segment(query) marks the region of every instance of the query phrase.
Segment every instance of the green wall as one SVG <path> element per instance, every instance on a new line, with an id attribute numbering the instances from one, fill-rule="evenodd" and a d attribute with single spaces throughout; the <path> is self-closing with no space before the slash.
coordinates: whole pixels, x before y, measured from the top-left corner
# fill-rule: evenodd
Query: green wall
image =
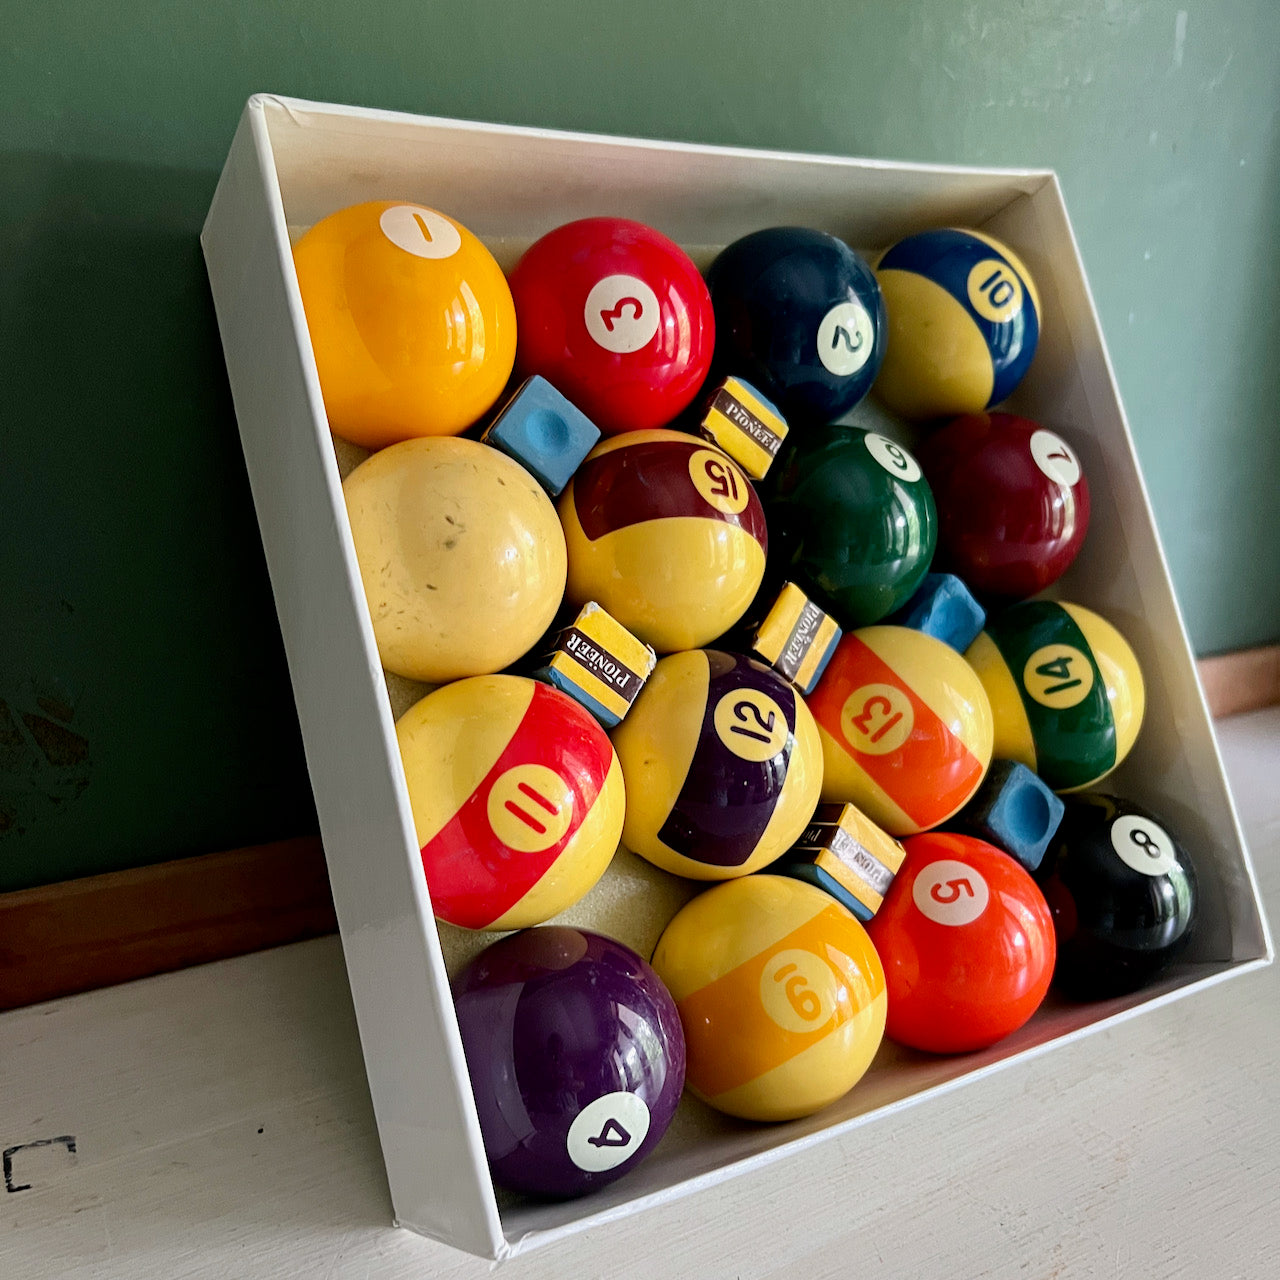
<path id="1" fill-rule="evenodd" d="M 244 99 L 257 90 L 447 115 L 657 137 L 925 160 L 1052 166 L 1061 173 L 1195 646 L 1202 653 L 1275 640 L 1280 633 L 1280 527 L 1272 511 L 1280 466 L 1280 169 L 1278 165 L 1280 6 L 1273 0 L 1059 3 L 1048 0 L 840 0 L 603 4 L 329 0 L 10 3 L 0 44 L 0 599 L 0 889 L 300 833 L 315 824 L 268 585 L 238 446 L 196 237 Z"/>

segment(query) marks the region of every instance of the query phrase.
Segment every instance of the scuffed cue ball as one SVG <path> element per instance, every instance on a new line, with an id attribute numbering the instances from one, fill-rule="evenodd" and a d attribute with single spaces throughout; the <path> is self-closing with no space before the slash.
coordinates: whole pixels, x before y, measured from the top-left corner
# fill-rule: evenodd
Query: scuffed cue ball
<path id="1" fill-rule="evenodd" d="M 882 1040 L 886 1017 L 885 971 L 865 929 L 849 911 L 813 885 L 767 873 L 726 882 L 694 898 L 671 921 L 655 949 L 653 967 L 675 998 L 686 1037 L 688 1089 L 718 1110 L 750 1120 L 779 1122 L 812 1114 L 846 1094 L 866 1072 Z"/>
<path id="2" fill-rule="evenodd" d="M 582 706 L 553 687 L 522 677 L 495 674 L 458 681 L 431 692 L 397 721 L 397 734 L 422 861 L 435 915 L 449 923 L 472 929 L 510 930 L 541 923 L 576 902 L 601 878 L 618 845 L 625 807 L 624 781 L 615 752 L 603 730 Z"/>
<path id="3" fill-rule="evenodd" d="M 695 650 L 661 658 L 627 717 L 612 735 L 623 769 L 629 799 L 623 838 L 626 847 L 669 872 L 695 879 L 726 879 L 745 875 L 771 863 L 799 838 L 817 803 L 822 783 L 822 750 L 812 715 L 794 688 L 771 669 L 751 658 L 710 650 Z"/>
<path id="4" fill-rule="evenodd" d="M 334 433 L 363 447 L 376 448 L 411 437 L 458 434 L 478 420 L 501 395 L 513 366 L 516 349 L 516 315 L 510 289 L 499 265 L 484 244 L 461 223 L 429 207 L 398 201 L 375 201 L 347 207 L 324 218 L 301 237 L 292 253 L 329 422 Z"/>
<path id="5" fill-rule="evenodd" d="M 470 439 L 441 438 L 406 441 L 373 454 L 348 476 L 342 487 L 380 659 L 389 672 L 432 683 L 501 670 L 525 654 L 547 630 L 563 598 L 567 569 L 565 542 L 555 509 L 542 489 L 523 467 L 495 450 Z"/>
<path id="6" fill-rule="evenodd" d="M 763 580 L 768 544 L 764 512 L 757 494 L 741 468 L 719 449 L 677 431 L 633 431 L 600 443 L 589 455 L 562 494 L 558 507 L 568 551 L 568 598 L 578 606 L 594 600 L 635 635 L 661 653 L 700 647 L 725 634 L 744 614 Z"/>

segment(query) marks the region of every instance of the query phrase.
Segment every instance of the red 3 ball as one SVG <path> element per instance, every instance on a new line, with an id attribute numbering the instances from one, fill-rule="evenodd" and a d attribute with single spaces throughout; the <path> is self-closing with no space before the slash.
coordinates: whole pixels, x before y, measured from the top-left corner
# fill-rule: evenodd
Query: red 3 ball
<path id="1" fill-rule="evenodd" d="M 878 912 L 867 927 L 885 970 L 888 1007 L 886 1035 L 900 1044 L 936 1053 L 962 1053 L 987 1047 L 1021 1027 L 1041 1004 L 1053 975 L 1056 947 L 1052 916 L 1040 889 L 1016 860 L 979 838 L 931 831 L 903 840 L 906 856 Z"/>
<path id="2" fill-rule="evenodd" d="M 543 236 L 528 249 L 508 278 L 517 315 L 517 366 L 523 375 L 541 374 L 607 434 L 665 426 L 690 404 L 706 377 L 714 347 L 714 316 L 708 290 L 697 268 L 680 247 L 659 232 L 637 221 L 599 216 L 568 223 Z"/>
<path id="3" fill-rule="evenodd" d="M 939 524 L 936 567 L 956 573 L 978 594 L 1010 600 L 1030 597 L 1057 580 L 1077 556 L 1085 538 L 1091 509 L 1088 484 L 1076 452 L 1059 434 L 1025 418 L 1000 413 L 966 415 L 952 421 L 915 450 L 936 500 Z"/>

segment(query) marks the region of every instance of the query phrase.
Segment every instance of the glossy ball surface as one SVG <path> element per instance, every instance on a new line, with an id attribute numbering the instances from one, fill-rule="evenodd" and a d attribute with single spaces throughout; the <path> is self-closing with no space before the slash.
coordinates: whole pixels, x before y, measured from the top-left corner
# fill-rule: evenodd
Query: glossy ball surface
<path id="1" fill-rule="evenodd" d="M 992 757 L 993 729 L 991 708 L 981 682 L 962 656 L 940 640 L 916 630 L 897 626 L 874 626 L 845 635 L 808 702 L 818 726 L 824 759 L 822 799 L 853 804 L 894 837 L 909 835 L 940 824 L 963 807 L 979 788 Z"/>
<path id="2" fill-rule="evenodd" d="M 958 418 L 925 440 L 917 452 L 937 505 L 939 529 L 935 568 L 954 572 L 977 594 L 1016 600 L 1036 594 L 1062 576 L 1084 544 L 1090 513 L 1089 487 L 1077 454 L 1061 436 L 1028 419 L 999 413 L 968 415 Z"/>
<path id="3" fill-rule="evenodd" d="M 380 201 L 348 207 L 316 223 L 293 247 L 294 262 L 329 422 L 335 434 L 372 450 L 411 437 L 458 434 L 477 421 L 500 397 L 512 369 L 516 350 L 516 315 L 507 281 L 489 250 L 463 225 L 432 209 L 402 202 Z"/>
<path id="4" fill-rule="evenodd" d="M 801 433 L 783 458 L 768 496 L 768 514 L 775 545 L 773 568 L 801 585 L 846 629 L 876 623 L 907 603 L 929 570 L 937 540 L 937 515 L 933 494 L 918 462 L 906 449 L 882 435 L 847 426 L 825 426 Z"/>
<path id="5" fill-rule="evenodd" d="M 884 354 L 885 313 L 879 287 L 869 266 L 841 240 L 822 232 L 796 227 L 778 227 L 758 231 L 733 242 L 720 253 L 706 274 L 716 317 L 716 369 L 724 374 L 743 377 L 773 401 L 792 424 L 832 422 L 853 407 L 870 389 Z"/>
<path id="6" fill-rule="evenodd" d="M 566 396 L 606 434 L 665 426 L 691 403 L 708 372 L 714 346 L 715 322 L 706 286 L 695 265 L 678 245 L 652 228 L 628 219 L 601 217 L 575 221 L 549 232 L 527 250 L 509 277 L 521 334 L 516 361 L 524 375 L 540 374 Z"/>
<path id="7" fill-rule="evenodd" d="M 740 467 L 714 446 L 675 431 L 629 432 L 594 448 L 560 497 L 558 508 L 568 550 L 568 598 L 578 606 L 594 599 L 631 632 L 661 653 L 703 646 L 728 631 L 747 609 L 763 580 L 768 544 L 764 512 L 759 499 Z"/>
<path id="8" fill-rule="evenodd" d="M 519 659 L 545 633 L 562 601 L 567 573 L 565 542 L 554 506 L 530 474 L 516 462 L 475 440 L 447 438 L 404 441 L 373 454 L 348 475 L 342 490 L 380 658 L 386 669 L 412 679 L 433 683 L 500 670 Z"/>
<path id="9" fill-rule="evenodd" d="M 1030 1018 L 1045 998 L 1054 970 L 1055 936 L 1049 909 L 1036 883 L 1017 862 L 985 841 L 962 835 L 932 832 L 905 839 L 906 858 L 868 930 L 884 965 L 889 1009 L 886 1034 L 898 1043 L 935 1053 L 962 1053 L 984 1048 L 1012 1033 Z"/>
<path id="10" fill-rule="evenodd" d="M 753 659 L 712 650 L 694 650 L 661 658 L 626 717 L 612 734 L 629 795 L 623 838 L 625 846 L 665 870 L 694 879 L 711 880 L 741 877 L 772 862 L 797 840 L 817 805 L 822 782 L 822 749 L 812 715 L 793 687 L 774 671 Z"/>
<path id="11" fill-rule="evenodd" d="M 1145 684 L 1135 653 L 1117 629 L 1094 612 L 1070 603 L 1032 600 L 1013 605 L 995 614 L 964 656 L 980 677 L 991 704 L 995 732 L 994 755 L 1024 763 L 1056 791 L 1081 790 L 1099 781 L 1123 761 L 1136 739 L 1145 711 Z"/>
<path id="12" fill-rule="evenodd" d="M 1187 850 L 1171 833 L 1166 823 L 1135 803 L 1105 795 L 1088 794 L 1067 798 L 1064 819 L 1037 875 L 1053 915 L 1059 949 L 1054 985 L 1078 999 L 1101 999 L 1131 992 L 1157 978 L 1183 951 L 1193 934 L 1197 916 L 1197 876 Z"/>
<path id="13" fill-rule="evenodd" d="M 400 717 L 396 729 L 426 879 L 437 918 L 470 929 L 510 930 L 541 923 L 576 902 L 601 878 L 617 847 L 626 808 L 621 768 L 607 736 L 583 706 L 554 688 L 522 677 L 496 674 L 452 682 L 428 694 Z"/>
<path id="14" fill-rule="evenodd" d="M 685 1032 L 688 1060 L 686 1085 L 700 1098 L 727 1114 L 757 1121 L 782 1121 L 812 1114 L 841 1097 L 861 1079 L 882 1041 L 887 1004 L 883 968 L 865 929 L 852 914 L 818 888 L 783 876 L 757 875 L 721 884 L 692 900 L 671 921 L 655 949 L 653 966 L 675 998 Z"/>
<path id="15" fill-rule="evenodd" d="M 1005 244 L 982 232 L 949 228 L 921 232 L 899 241 L 881 256 L 875 268 L 887 311 L 887 351 L 875 388 L 877 396 L 890 408 L 908 419 L 927 419 L 979 412 L 1008 398 L 1026 373 L 1040 335 L 1040 301 L 1033 279 L 1017 256 Z"/>
<path id="16" fill-rule="evenodd" d="M 485 1147 L 495 1181 L 510 1189 L 541 1197 L 566 1198 L 582 1195 L 621 1178 L 645 1158 L 662 1137 L 676 1111 L 685 1075 L 685 1041 L 674 1001 L 652 969 L 634 951 L 603 935 L 570 928 L 549 926 L 525 931 L 495 942 L 472 961 L 453 983 L 455 1005 Z"/>

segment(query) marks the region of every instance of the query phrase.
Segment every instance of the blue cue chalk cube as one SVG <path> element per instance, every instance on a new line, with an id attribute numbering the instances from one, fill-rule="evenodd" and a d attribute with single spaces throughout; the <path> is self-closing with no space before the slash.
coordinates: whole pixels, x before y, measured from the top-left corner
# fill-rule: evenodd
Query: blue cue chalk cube
<path id="1" fill-rule="evenodd" d="M 885 622 L 914 629 L 937 638 L 962 653 L 971 645 L 985 625 L 986 613 L 961 579 L 952 574 L 928 573 L 924 578 L 919 589 L 897 613 L 888 618 Z"/>
<path id="2" fill-rule="evenodd" d="M 541 376 L 534 375 L 527 379 L 481 436 L 483 442 L 501 450 L 523 465 L 554 498 L 560 494 L 600 436 L 600 431 L 585 415 Z"/>
<path id="3" fill-rule="evenodd" d="M 1038 775 L 1021 763 L 1008 760 L 994 760 L 976 795 L 957 817 L 955 825 L 992 843 L 1011 855 L 1031 873 L 1038 868 L 1064 814 L 1064 803 Z"/>

